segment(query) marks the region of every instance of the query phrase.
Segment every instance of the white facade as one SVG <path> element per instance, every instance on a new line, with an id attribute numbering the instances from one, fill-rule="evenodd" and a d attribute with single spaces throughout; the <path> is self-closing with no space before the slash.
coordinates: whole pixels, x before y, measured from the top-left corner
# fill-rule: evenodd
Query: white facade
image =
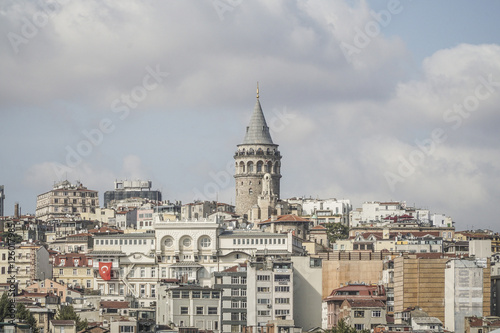
<path id="1" fill-rule="evenodd" d="M 285 200 L 291 204 L 299 204 L 302 208 L 302 215 L 307 216 L 315 216 L 314 221 L 322 223 L 340 222 L 345 225 L 349 225 L 349 218 L 352 207 L 350 200 L 345 199 L 339 200 L 334 198 L 326 199 L 298 198 L 294 198 Z M 335 221 L 331 220 L 334 216 L 338 217 Z"/>
<path id="2" fill-rule="evenodd" d="M 436 227 L 453 227 L 453 223 L 452 218 L 443 214 L 432 214 L 431 219 L 432 225 Z"/>
<path id="3" fill-rule="evenodd" d="M 156 255 L 159 259 L 160 278 L 178 278 L 185 279 L 192 282 L 197 281 L 200 285 L 207 286 L 211 286 L 211 273 L 215 271 L 218 267 L 217 246 L 217 238 L 220 232 L 220 224 L 218 220 L 207 220 L 161 221 L 157 216 L 153 225 L 155 232 L 157 244 L 156 249 Z"/>
<path id="4" fill-rule="evenodd" d="M 268 260 L 265 262 L 252 262 L 248 263 L 247 276 L 247 326 L 253 328 L 264 326 L 270 321 L 280 319 L 280 320 L 293 321 L 294 314 L 293 301 L 294 282 L 293 265 L 291 261 L 274 261 Z"/>
<path id="5" fill-rule="evenodd" d="M 445 329 L 455 332 L 464 332 L 464 319 L 468 316 L 474 316 L 483 317 L 483 264 L 477 261 L 466 259 L 455 259 L 447 262 L 445 273 Z"/>

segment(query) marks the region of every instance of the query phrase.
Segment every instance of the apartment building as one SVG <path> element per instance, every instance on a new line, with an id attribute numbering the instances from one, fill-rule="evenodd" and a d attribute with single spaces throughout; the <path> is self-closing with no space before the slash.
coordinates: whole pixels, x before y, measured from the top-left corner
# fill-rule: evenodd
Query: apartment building
<path id="1" fill-rule="evenodd" d="M 261 327 L 266 333 L 266 326 L 270 324 L 273 325 L 277 324 L 280 328 L 289 331 L 294 329 L 294 308 L 293 289 L 294 285 L 293 276 L 293 263 L 288 259 L 278 259 L 272 260 L 269 258 L 261 262 L 253 261 L 248 262 L 247 277 L 247 326 L 244 332 L 257 332 Z"/>
<path id="2" fill-rule="evenodd" d="M 487 260 L 467 259 L 453 259 L 447 262 L 445 270 L 445 329 L 456 332 L 462 332 L 465 330 L 464 323 L 465 317 L 478 316 L 476 317 L 489 316 L 490 289 L 490 285 L 484 283 L 490 279 L 484 276 L 490 274 L 483 274 L 490 272 Z M 488 311 L 484 314 L 485 306 Z"/>
<path id="3" fill-rule="evenodd" d="M 30 244 L 15 244 L 15 255 L 14 260 L 15 270 L 14 275 L 19 288 L 22 289 L 30 285 L 38 280 L 43 280 L 47 278 L 52 278 L 52 267 L 49 263 L 49 252 L 42 246 Z M 10 277 L 9 266 L 9 252 L 7 245 L 4 242 L 0 247 L 0 283 L 7 283 L 8 278 Z"/>
<path id="4" fill-rule="evenodd" d="M 227 269 L 226 269 L 221 272 L 214 272 L 214 279 L 215 280 L 214 287 L 222 290 L 221 302 L 221 326 L 222 332 L 242 332 L 243 328 L 247 326 L 246 316 L 247 316 L 247 264 L 240 264 Z"/>
<path id="5" fill-rule="evenodd" d="M 221 290 L 217 288 L 209 288 L 196 285 L 187 285 L 173 286 L 171 285 L 167 287 L 161 287 L 159 291 L 157 309 L 157 325 L 172 325 L 179 331 L 184 328 L 194 328 L 202 330 L 208 330 L 215 333 L 222 333 L 220 324 L 221 294 Z"/>
<path id="6" fill-rule="evenodd" d="M 93 258 L 87 257 L 87 255 L 80 253 L 68 253 L 64 254 L 58 254 L 54 257 L 53 266 L 53 279 L 69 288 L 74 288 L 81 289 L 85 288 L 90 289 L 94 289 L 94 281 Z"/>
<path id="7" fill-rule="evenodd" d="M 88 189 L 78 182 L 74 185 L 66 180 L 54 185 L 52 190 L 37 196 L 36 213 L 35 212 L 36 218 L 44 221 L 55 220 L 65 220 L 79 216 L 82 213 L 94 213 L 99 206 L 98 192 Z"/>

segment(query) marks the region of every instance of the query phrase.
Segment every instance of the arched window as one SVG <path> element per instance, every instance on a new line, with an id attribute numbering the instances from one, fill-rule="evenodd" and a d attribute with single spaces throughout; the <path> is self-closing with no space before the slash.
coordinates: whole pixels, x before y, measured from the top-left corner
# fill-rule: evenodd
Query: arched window
<path id="1" fill-rule="evenodd" d="M 262 169 L 263 165 L 263 162 L 262 161 L 258 161 L 257 164 L 257 173 L 259 173 L 263 171 Z"/>
<path id="2" fill-rule="evenodd" d="M 253 162 L 251 161 L 249 161 L 247 165 L 247 171 L 248 173 L 252 173 L 253 171 Z"/>
<path id="3" fill-rule="evenodd" d="M 253 193 L 253 191 L 251 187 L 249 190 L 249 194 L 252 195 Z"/>
<path id="4" fill-rule="evenodd" d="M 254 155 L 254 149 L 252 148 L 251 147 L 248 151 L 248 155 Z"/>
<path id="5" fill-rule="evenodd" d="M 268 173 L 272 173 L 273 169 L 272 171 L 272 163 L 273 162 L 269 161 L 266 166 L 266 172 Z"/>
<path id="6" fill-rule="evenodd" d="M 242 160 L 239 165 L 240 173 L 244 173 L 245 171 L 245 164 Z"/>
<path id="7" fill-rule="evenodd" d="M 210 237 L 206 236 L 203 236 L 200 240 L 200 245 L 202 248 L 206 248 L 210 247 L 211 243 L 211 241 Z"/>

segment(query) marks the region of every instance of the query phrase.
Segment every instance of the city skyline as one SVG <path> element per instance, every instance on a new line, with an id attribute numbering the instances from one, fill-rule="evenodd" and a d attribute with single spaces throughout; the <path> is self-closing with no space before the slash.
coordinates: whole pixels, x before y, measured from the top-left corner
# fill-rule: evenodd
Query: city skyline
<path id="1" fill-rule="evenodd" d="M 361 1 L 311 2 L 306 4 L 209 1 L 201 4 L 124 2 L 119 4 L 89 2 L 76 4 L 59 1 L 45 7 L 29 2 L 23 8 L 10 3 L 2 9 L 0 70 L 8 79 L 0 83 L 0 112 L 4 126 L 0 136 L 0 185 L 5 185 L 5 213 L 12 216 L 15 201 L 20 203 L 24 213 L 34 213 L 37 195 L 50 190 L 54 182 L 67 179 L 98 191 L 101 199 L 116 179 L 151 179 L 154 189 L 162 190 L 164 199 L 188 202 L 198 199 L 234 203 L 233 155 L 242 140 L 255 102 L 256 82 L 260 84 L 260 101 L 274 141 L 282 153 L 281 197 L 306 196 L 325 198 L 350 199 L 355 209 L 365 201 L 397 200 L 452 216 L 458 230 L 469 228 L 496 228 L 494 202 L 500 193 L 500 161 L 497 106 L 500 101 L 500 44 L 495 17 L 499 3 L 444 2 L 437 5 L 410 1 L 374 3 Z"/>

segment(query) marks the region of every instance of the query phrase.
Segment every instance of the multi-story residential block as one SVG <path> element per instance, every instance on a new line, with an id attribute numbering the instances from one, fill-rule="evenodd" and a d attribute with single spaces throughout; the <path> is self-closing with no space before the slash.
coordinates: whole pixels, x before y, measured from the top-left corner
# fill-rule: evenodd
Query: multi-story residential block
<path id="1" fill-rule="evenodd" d="M 146 199 L 157 202 L 162 201 L 162 195 L 161 191 L 157 190 L 151 190 L 152 186 L 152 181 L 138 180 L 131 181 L 127 180 L 114 181 L 114 191 L 106 191 L 104 194 L 104 207 L 109 208 L 116 207 L 116 202 L 122 201 L 127 199 L 138 198 Z"/>
<path id="2" fill-rule="evenodd" d="M 137 218 L 137 230 L 153 230 L 153 214 L 155 210 L 155 206 L 153 204 L 149 203 L 140 207 L 136 210 Z"/>
<path id="3" fill-rule="evenodd" d="M 413 221 L 419 224 L 430 225 L 430 212 L 426 209 L 418 209 L 414 207 L 408 207 L 405 202 L 364 202 L 362 207 L 351 211 L 350 216 L 350 227 L 356 227 L 362 225 L 384 225 L 388 223 L 403 222 Z"/>
<path id="4" fill-rule="evenodd" d="M 410 233 L 417 237 L 422 237 L 428 234 L 433 236 L 442 238 L 445 241 L 453 241 L 455 237 L 455 232 L 454 227 L 428 227 L 420 225 L 416 223 L 400 223 L 399 222 L 385 225 L 380 227 L 376 226 L 365 225 L 356 227 L 351 227 L 349 230 L 349 237 L 354 237 L 362 234 L 365 238 L 371 234 L 375 235 L 378 239 L 388 239 L 393 238 L 399 235 L 406 235 Z"/>
<path id="5" fill-rule="evenodd" d="M 69 218 L 74 218 L 82 213 L 95 213 L 96 209 L 99 208 L 99 200 L 97 191 L 90 190 L 85 187 L 79 182 L 75 185 L 66 180 L 55 184 L 52 190 L 37 196 L 36 213 L 37 218 L 44 221 L 53 220 L 66 220 Z"/>
<path id="6" fill-rule="evenodd" d="M 222 292 L 221 301 L 221 328 L 222 332 L 242 332 L 243 328 L 247 326 L 246 316 L 247 316 L 247 264 L 241 264 L 227 269 L 221 272 L 214 272 L 214 278 L 215 282 L 214 287 L 220 289 Z"/>
<path id="7" fill-rule="evenodd" d="M 62 253 L 88 253 L 92 249 L 93 245 L 93 235 L 89 233 L 81 233 L 77 234 L 69 235 L 68 236 L 54 240 L 49 243 L 48 248 Z"/>
<path id="8" fill-rule="evenodd" d="M 269 324 L 275 325 L 276 321 L 282 322 L 278 325 L 289 331 L 294 329 L 294 284 L 293 263 L 288 259 L 278 259 L 272 260 L 268 259 L 260 262 L 252 261 L 248 262 L 247 277 L 247 326 L 244 332 L 258 332 L 259 327 L 265 327 Z"/>
<path id="9" fill-rule="evenodd" d="M 450 331 L 457 332 L 463 332 L 465 328 L 464 323 L 465 317 L 474 316 L 480 317 L 485 316 L 489 316 L 490 304 L 490 284 L 485 284 L 485 280 L 489 282 L 489 277 L 483 277 L 484 273 L 490 273 L 487 260 L 461 259 L 453 259 L 447 262 L 445 272 L 445 328 Z M 485 308 L 486 303 L 487 313 L 483 312 Z"/>
<path id="10" fill-rule="evenodd" d="M 425 311 L 429 316 L 438 318 L 441 322 L 445 322 L 445 292 L 447 289 L 446 284 L 445 271 L 447 264 L 451 258 L 438 253 L 422 253 L 420 254 L 398 256 L 394 258 L 394 310 L 396 323 L 402 319 L 402 315 L 406 308 L 418 307 Z M 485 293 L 483 297 L 483 313 L 489 313 L 490 303 L 490 276 L 489 267 L 483 269 L 483 289 Z"/>
<path id="11" fill-rule="evenodd" d="M 343 303 L 348 300 L 363 302 L 367 305 L 379 307 L 381 304 L 384 308 L 384 320 L 385 318 L 385 307 L 386 295 L 384 287 L 380 285 L 350 284 L 343 287 L 335 289 L 323 300 L 326 304 L 327 329 L 331 328 L 336 325 L 340 319 L 351 316 L 350 310 L 353 306 L 356 307 L 362 303 L 354 304 Z M 360 321 L 351 321 L 350 323 L 366 324 L 370 322 Z M 354 316 L 354 318 L 365 318 L 364 313 L 363 316 Z M 347 312 L 342 313 L 342 308 L 345 306 Z M 371 328 L 371 326 L 367 326 L 360 329 Z M 380 322 L 377 318 L 377 323 L 381 323 Z"/>
<path id="12" fill-rule="evenodd" d="M 93 221 L 98 221 L 102 223 L 106 223 L 109 225 L 113 225 L 115 224 L 116 216 L 116 212 L 114 209 L 106 208 L 96 208 L 94 213 L 89 211 L 80 213 L 80 217 L 84 220 Z"/>
<path id="13" fill-rule="evenodd" d="M 330 223 L 341 223 L 349 227 L 349 218 L 352 207 L 350 200 L 338 200 L 334 198 L 328 199 L 297 198 L 291 198 L 286 200 L 292 207 L 300 206 L 301 216 L 309 218 L 313 221 L 315 226 L 319 224 Z"/>
<path id="14" fill-rule="evenodd" d="M 131 229 L 137 229 L 137 213 L 136 209 L 127 210 L 129 209 L 125 210 L 121 210 L 116 212 L 115 221 L 115 225 L 118 229 L 122 230 Z"/>
<path id="15" fill-rule="evenodd" d="M 23 289 L 38 280 L 44 280 L 47 278 L 52 278 L 52 267 L 49 263 L 49 254 L 45 247 L 31 244 L 16 244 L 14 252 L 15 254 L 15 269 L 14 273 L 19 289 Z M 9 266 L 9 255 L 10 251 L 4 242 L 0 248 L 0 283 L 7 283 L 7 279 L 10 277 Z"/>
<path id="16" fill-rule="evenodd" d="M 386 308 L 384 303 L 379 300 L 366 300 L 352 299 L 346 298 L 340 306 L 339 318 L 344 320 L 349 325 L 353 327 L 357 330 L 362 330 L 366 329 L 371 330 L 382 324 L 386 324 Z"/>
<path id="17" fill-rule="evenodd" d="M 183 285 L 177 286 L 160 287 L 157 306 L 157 325 L 172 325 L 181 332 L 181 328 L 191 328 L 210 331 L 216 333 L 222 332 L 220 323 L 221 305 L 221 290 L 217 288 L 207 288 L 196 285 Z"/>
<path id="18" fill-rule="evenodd" d="M 58 283 L 54 280 L 48 279 L 44 279 L 46 280 L 36 282 L 25 288 L 25 291 L 29 293 L 42 293 L 52 295 L 57 295 L 60 299 L 61 302 L 66 302 L 71 303 L 73 299 L 81 296 L 81 293 L 74 290 L 69 289 L 67 284 Z"/>
<path id="19" fill-rule="evenodd" d="M 94 289 L 94 282 L 93 259 L 82 253 L 67 253 L 65 254 L 59 254 L 54 257 L 53 266 L 53 279 L 69 288 L 84 289 L 82 288 Z"/>
<path id="20" fill-rule="evenodd" d="M 304 240 L 308 240 L 309 236 L 309 231 L 312 226 L 312 221 L 295 215 L 288 215 L 273 216 L 269 219 L 258 223 L 260 229 L 265 232 L 277 233 L 281 233 L 292 232 L 296 236 Z"/>

